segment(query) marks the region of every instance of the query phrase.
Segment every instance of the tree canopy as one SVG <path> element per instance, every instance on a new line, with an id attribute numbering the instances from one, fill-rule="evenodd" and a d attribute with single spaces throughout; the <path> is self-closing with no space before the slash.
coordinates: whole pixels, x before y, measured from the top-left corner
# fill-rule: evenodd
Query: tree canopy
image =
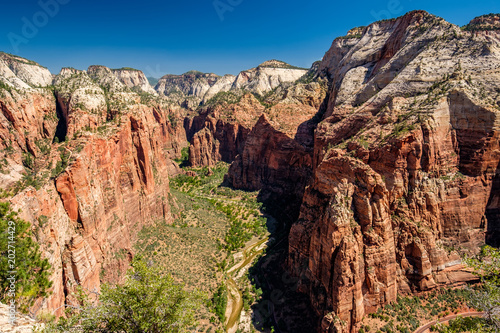
<path id="1" fill-rule="evenodd" d="M 194 325 L 194 313 L 199 304 L 200 297 L 183 289 L 183 285 L 175 283 L 174 279 L 169 275 L 163 275 L 158 268 L 150 266 L 142 260 L 134 260 L 132 264 L 133 269 L 128 272 L 125 283 L 117 286 L 103 285 L 97 304 L 93 304 L 86 298 L 81 298 L 82 304 L 78 306 L 68 308 L 68 318 L 62 319 L 56 324 L 49 325 L 45 332 L 116 332 L 139 333 L 179 333 L 188 332 L 188 327 Z"/>

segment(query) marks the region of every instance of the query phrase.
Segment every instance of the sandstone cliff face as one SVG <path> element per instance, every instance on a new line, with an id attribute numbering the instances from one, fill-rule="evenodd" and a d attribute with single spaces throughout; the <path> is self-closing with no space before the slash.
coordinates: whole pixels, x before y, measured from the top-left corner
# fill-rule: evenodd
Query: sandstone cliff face
<path id="1" fill-rule="evenodd" d="M 268 196 L 292 193 L 301 205 L 298 221 L 292 225 L 289 237 L 288 270 L 301 279 L 300 289 L 308 295 L 317 314 L 323 317 L 319 332 L 357 331 L 357 324 L 363 316 L 396 299 L 398 293 L 404 294 L 471 280 L 473 276 L 464 270 L 459 254 L 460 250 L 473 251 L 488 237 L 493 240 L 499 229 L 498 169 L 500 158 L 499 138 L 500 110 L 499 68 L 500 59 L 499 36 L 496 30 L 468 32 L 424 12 L 416 11 L 395 20 L 380 22 L 354 30 L 348 36 L 335 40 L 318 68 L 318 75 L 329 79 L 331 88 L 313 137 L 307 138 L 308 131 L 299 131 L 293 141 L 289 136 L 286 147 L 273 144 L 280 135 L 272 131 L 263 117 L 249 135 L 243 152 L 231 166 L 227 180 L 237 188 L 260 189 Z M 284 210 L 289 211 L 290 205 L 283 204 Z M 290 159 L 297 153 L 301 158 Z M 340 319 L 348 324 L 343 328 Z M 289 174 L 291 164 L 295 171 Z"/>
<path id="2" fill-rule="evenodd" d="M 309 294 L 317 313 L 325 316 L 321 326 L 321 331 L 332 332 L 341 329 L 333 317 L 345 321 L 349 330 L 355 331 L 357 322 L 366 314 L 396 299 L 396 294 L 431 289 L 441 284 L 451 284 L 472 279 L 463 269 L 458 252 L 445 250 L 452 247 L 474 249 L 483 242 L 486 224 L 496 230 L 499 222 L 495 217 L 499 189 L 494 181 L 500 159 L 499 134 L 498 82 L 493 82 L 498 75 L 498 38 L 494 36 L 472 36 L 459 28 L 423 12 L 413 12 L 393 21 L 375 23 L 363 29 L 363 35 L 335 41 L 320 67 L 332 80 L 329 104 L 324 120 L 318 125 L 315 136 L 312 183 L 305 192 L 298 222 L 293 225 L 290 235 L 288 268 L 296 275 L 301 277 L 303 291 Z"/>
<path id="3" fill-rule="evenodd" d="M 5 84 L 18 88 L 42 87 L 50 85 L 53 79 L 49 70 L 32 61 L 19 57 L 1 52 L 0 53 L 0 77 Z"/>
<path id="4" fill-rule="evenodd" d="M 241 89 L 257 93 L 261 95 L 278 87 L 283 83 L 289 82 L 293 82 L 297 80 L 307 73 L 306 69 L 295 68 L 281 61 L 272 60 L 263 63 L 255 68 L 239 73 L 234 82 L 232 88 L 236 90 Z"/>
<path id="5" fill-rule="evenodd" d="M 89 290 L 99 290 L 102 281 L 117 283 L 123 277 L 134 254 L 133 245 L 142 226 L 160 220 L 171 221 L 169 197 L 169 176 L 181 171 L 171 160 L 179 155 L 186 139 L 181 123 L 174 124 L 171 119 L 182 118 L 180 110 L 165 108 L 158 104 L 145 105 L 140 103 L 140 98 L 119 81 L 108 68 L 93 65 L 87 72 L 64 68 L 56 79 L 55 94 L 44 89 L 2 89 L 0 101 L 3 119 L 0 131 L 4 152 L 11 150 L 7 158 L 11 174 L 2 176 L 2 189 L 7 189 L 24 174 L 30 173 L 37 181 L 35 186 L 22 186 L 11 200 L 14 208 L 21 208 L 20 217 L 30 222 L 41 249 L 52 265 L 52 293 L 47 299 L 39 300 L 33 308 L 34 312 L 47 311 L 60 315 L 65 311 L 63 305 L 72 302 L 71 294 L 78 284 Z M 37 157 L 28 170 L 22 164 L 27 152 Z M 67 133 L 59 143 L 52 143 L 61 127 Z M 57 171 L 56 162 L 62 163 L 63 154 L 67 164 Z"/>
<path id="6" fill-rule="evenodd" d="M 42 87 L 51 84 L 52 78 L 49 71 L 33 62 L 17 57 L 0 54 L 0 82 L 3 86 L 0 92 L 0 157 L 1 161 L 0 186 L 5 189 L 12 186 L 22 178 L 23 166 L 23 152 L 29 152 L 35 157 L 39 157 L 41 153 L 40 148 L 52 141 L 58 122 L 56 111 L 54 94 L 50 89 Z"/>
<path id="7" fill-rule="evenodd" d="M 193 166 L 214 166 L 218 161 L 232 162 L 238 154 L 242 152 L 246 139 L 251 127 L 262 113 L 265 108 L 250 94 L 246 94 L 238 103 L 229 105 L 224 104 L 206 108 L 201 110 L 200 115 L 190 119 L 186 125 L 187 137 L 191 144 L 189 148 L 189 163 Z"/>
<path id="8" fill-rule="evenodd" d="M 155 89 L 159 94 L 164 95 L 186 108 L 194 110 L 199 106 L 201 102 L 209 99 L 220 91 L 228 91 L 231 87 L 231 85 L 234 80 L 234 76 L 230 75 L 226 75 L 222 77 L 212 73 L 208 74 L 195 71 L 191 71 L 181 75 L 166 75 L 161 78 L 155 88 Z"/>
<path id="9" fill-rule="evenodd" d="M 231 166 L 224 180 L 236 188 L 254 191 L 261 190 L 260 199 L 265 202 L 272 202 L 273 206 L 283 208 L 285 214 L 281 217 L 288 220 L 294 219 L 302 197 L 305 183 L 309 179 L 312 166 L 311 152 L 286 134 L 274 128 L 264 113 L 248 136 L 242 153 L 238 155 L 236 159 Z"/>
<path id="10" fill-rule="evenodd" d="M 292 138 L 297 135 L 302 139 L 304 132 L 310 131 L 304 124 L 316 114 L 326 94 L 324 85 L 316 82 L 297 83 L 280 86 L 260 103 L 252 94 L 245 94 L 233 103 L 223 103 L 202 108 L 199 116 L 193 118 L 186 126 L 188 134 L 188 139 L 191 143 L 189 163 L 194 166 L 214 165 L 219 161 L 231 162 L 243 151 L 248 134 L 262 114 L 267 114 L 267 120 L 273 127 Z M 253 161 L 258 164 L 263 161 Z"/>

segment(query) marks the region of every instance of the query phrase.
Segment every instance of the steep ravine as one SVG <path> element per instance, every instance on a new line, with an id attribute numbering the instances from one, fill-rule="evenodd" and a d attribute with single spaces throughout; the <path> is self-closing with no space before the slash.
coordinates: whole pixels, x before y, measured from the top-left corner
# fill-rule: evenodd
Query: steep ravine
<path id="1" fill-rule="evenodd" d="M 481 18 L 472 21 L 473 29 L 463 29 L 422 11 L 415 11 L 393 20 L 376 22 L 335 40 L 321 62 L 308 71 L 262 66 L 236 78 L 197 73 L 163 77 L 162 90 L 181 89 L 191 111 L 177 106 L 167 97 L 155 95 L 141 72 L 92 66 L 86 71 L 64 68 L 55 78 L 37 63 L 0 53 L 1 82 L 0 106 L 1 188 L 13 190 L 9 201 L 31 225 L 36 239 L 53 267 L 51 296 L 36 303 L 33 311 L 63 313 L 64 305 L 75 301 L 71 295 L 78 285 L 98 291 L 102 282 L 120 283 L 137 249 L 147 250 L 150 240 L 159 244 L 150 254 L 186 260 L 187 256 L 169 247 L 170 243 L 188 246 L 189 260 L 204 260 L 178 271 L 178 260 L 165 261 L 165 265 L 193 287 L 204 284 L 212 292 L 227 275 L 230 300 L 224 325 L 229 332 L 237 331 L 242 311 L 242 285 L 239 280 L 249 269 L 265 293 L 245 316 L 258 328 L 287 332 L 358 333 L 363 318 L 403 296 L 476 281 L 460 260 L 462 254 L 476 252 L 485 241 L 498 246 L 500 227 L 500 33 Z M 250 241 L 245 251 L 222 252 L 221 240 L 234 221 L 254 221 L 261 213 L 254 205 L 255 195 L 237 190 L 258 191 L 266 213 L 277 217 L 276 246 L 265 248 L 265 239 Z M 234 86 L 254 89 L 223 100 L 200 108 L 199 101 L 218 90 L 228 93 Z M 182 170 L 174 161 L 189 144 L 189 163 L 202 169 Z M 216 270 L 230 252 L 240 257 L 228 268 Z M 224 179 L 224 186 L 219 186 L 223 176 L 216 167 L 220 161 L 232 163 Z M 171 189 L 174 175 L 187 181 Z M 202 182 L 216 172 L 218 184 Z M 230 208 L 217 205 L 219 193 Z M 191 193 L 191 187 L 201 184 L 200 195 Z M 269 85 L 261 83 L 268 77 L 276 77 Z M 206 247 L 210 253 L 198 253 Z"/>

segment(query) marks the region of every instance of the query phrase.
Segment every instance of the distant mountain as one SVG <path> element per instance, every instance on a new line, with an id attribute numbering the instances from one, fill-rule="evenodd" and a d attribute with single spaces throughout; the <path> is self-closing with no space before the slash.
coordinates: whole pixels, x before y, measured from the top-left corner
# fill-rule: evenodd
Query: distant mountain
<path id="1" fill-rule="evenodd" d="M 217 93 L 222 92 L 234 91 L 240 93 L 242 90 L 262 95 L 276 88 L 282 83 L 293 82 L 305 75 L 309 70 L 290 65 L 282 61 L 274 60 L 264 62 L 255 68 L 240 72 L 237 76 L 231 75 L 218 76 L 212 73 L 204 73 L 197 71 L 190 71 L 180 75 L 165 75 L 158 82 L 154 89 L 159 93 L 169 97 L 185 107 L 194 108 L 214 97 Z"/>

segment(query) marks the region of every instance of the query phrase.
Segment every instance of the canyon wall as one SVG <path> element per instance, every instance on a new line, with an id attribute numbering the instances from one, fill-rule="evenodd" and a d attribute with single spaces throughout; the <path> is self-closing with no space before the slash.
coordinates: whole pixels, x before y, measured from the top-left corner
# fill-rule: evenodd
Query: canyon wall
<path id="1" fill-rule="evenodd" d="M 87 71 L 65 69 L 56 77 L 54 90 L 43 81 L 45 88 L 36 86 L 32 81 L 14 72 L 10 77 L 2 77 L 4 86 L 0 100 L 2 118 L 0 131 L 6 171 L 0 175 L 2 189 L 7 190 L 17 184 L 15 194 L 10 200 L 14 209 L 21 209 L 20 217 L 30 222 L 43 254 L 52 265 L 51 278 L 53 282 L 50 296 L 37 302 L 31 310 L 36 313 L 49 312 L 59 315 L 64 313 L 64 305 L 73 302 L 72 293 L 78 284 L 90 291 L 98 291 L 102 282 L 120 283 L 134 254 L 133 245 L 142 227 L 163 220 L 171 223 L 169 188 L 169 177 L 181 172 L 172 159 L 180 156 L 181 149 L 188 143 L 182 125 L 174 126 L 169 119 L 183 117 L 181 110 L 168 108 L 156 103 L 142 104 L 141 99 L 116 78 L 111 70 L 101 66 L 93 66 Z M 48 73 L 46 69 L 25 60 L 13 58 L 16 64 L 34 77 L 40 77 L 39 72 Z M 19 81 L 25 82 L 26 86 L 14 85 Z"/>
<path id="2" fill-rule="evenodd" d="M 278 197 L 287 192 L 297 199 L 283 206 L 284 211 L 300 201 L 299 218 L 291 225 L 287 269 L 300 279 L 299 290 L 307 294 L 316 313 L 323 318 L 317 329 L 322 332 L 355 332 L 363 316 L 396 299 L 398 294 L 406 294 L 475 280 L 461 263 L 461 253 L 477 250 L 486 238 L 493 242 L 498 234 L 499 189 L 498 184 L 500 109 L 500 36 L 494 28 L 469 32 L 422 11 L 415 11 L 397 19 L 375 23 L 352 31 L 345 37 L 336 39 L 318 67 L 318 75 L 329 79 L 330 90 L 319 120 L 312 136 L 300 135 L 302 142 L 313 140 L 313 146 L 299 144 L 299 136 L 288 136 L 286 146 L 273 144 L 279 137 L 263 117 L 249 135 L 244 149 L 230 169 L 227 179 L 234 187 L 270 192 Z"/>
<path id="3" fill-rule="evenodd" d="M 326 89 L 324 85 L 317 82 L 305 83 L 297 82 L 280 86 L 259 101 L 253 94 L 247 93 L 237 98 L 221 101 L 214 105 L 208 105 L 200 109 L 199 115 L 185 121 L 187 137 L 191 144 L 189 152 L 189 161 L 192 166 L 214 165 L 219 161 L 232 162 L 243 153 L 246 145 L 247 138 L 252 128 L 258 124 L 258 120 L 264 115 L 271 126 L 290 138 L 297 136 L 299 142 L 307 145 L 312 143 L 310 120 L 317 112 L 326 95 Z M 266 143 L 261 140 L 260 141 L 265 147 Z"/>

